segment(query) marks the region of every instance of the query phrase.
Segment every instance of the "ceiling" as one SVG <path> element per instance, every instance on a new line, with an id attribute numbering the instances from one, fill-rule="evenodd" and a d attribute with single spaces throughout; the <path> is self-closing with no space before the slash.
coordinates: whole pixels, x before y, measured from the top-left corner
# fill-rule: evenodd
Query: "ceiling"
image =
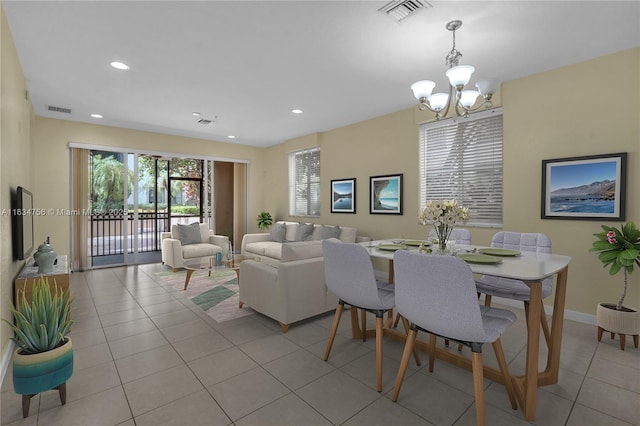
<path id="1" fill-rule="evenodd" d="M 495 2 L 431 1 L 432 8 L 423 9 L 399 23 L 377 11 L 388 2 L 368 1 L 22 1 L 2 0 L 3 5 L 18 52 L 35 114 L 41 116 L 263 147 L 311 133 L 325 131 L 411 107 L 416 102 L 408 86 L 415 80 L 430 79 L 437 83 L 436 92 L 446 88 L 444 57 L 451 48 L 451 34 L 444 25 L 455 18 L 464 22 L 456 34 L 456 47 L 464 54 L 461 62 L 476 66 L 473 79 L 493 77 L 506 81 L 638 46 L 640 46 L 640 1 L 499 1 Z M 131 65 L 129 71 L 118 71 L 108 64 L 115 59 Z M 196 111 L 214 123 L 207 125 L 197 123 Z M 49 106 L 68 108 L 71 114 L 48 111 Z M 101 113 L 103 119 L 90 118 L 91 113 Z M 295 107 L 305 111 L 301 114 L 290 113 Z"/>

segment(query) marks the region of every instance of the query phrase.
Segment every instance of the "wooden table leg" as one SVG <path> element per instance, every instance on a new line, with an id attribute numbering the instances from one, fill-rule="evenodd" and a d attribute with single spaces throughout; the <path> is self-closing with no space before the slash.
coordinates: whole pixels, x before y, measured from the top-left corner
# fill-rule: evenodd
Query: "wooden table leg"
<path id="1" fill-rule="evenodd" d="M 186 276 L 185 280 L 184 289 L 182 289 L 186 291 L 188 286 L 189 282 L 191 276 L 194 271 L 192 270 L 187 270 L 186 272 Z"/>

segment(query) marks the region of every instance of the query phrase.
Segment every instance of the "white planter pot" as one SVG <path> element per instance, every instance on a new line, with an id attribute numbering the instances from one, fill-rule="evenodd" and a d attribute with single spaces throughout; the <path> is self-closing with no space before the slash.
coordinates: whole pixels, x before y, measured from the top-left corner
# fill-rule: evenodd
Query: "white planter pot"
<path id="1" fill-rule="evenodd" d="M 630 335 L 634 336 L 640 334 L 640 312 L 636 309 L 623 306 L 623 310 L 617 311 L 614 304 L 599 303 L 597 307 L 596 315 L 597 325 L 608 332 L 619 334 Z"/>

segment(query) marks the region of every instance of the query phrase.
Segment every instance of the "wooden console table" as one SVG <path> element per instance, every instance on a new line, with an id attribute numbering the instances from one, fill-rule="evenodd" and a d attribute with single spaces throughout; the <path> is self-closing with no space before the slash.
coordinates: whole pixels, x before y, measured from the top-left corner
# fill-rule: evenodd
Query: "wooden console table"
<path id="1" fill-rule="evenodd" d="M 33 284 L 37 281 L 41 274 L 38 273 L 38 268 L 35 264 L 35 261 L 32 257 L 20 273 L 16 278 L 14 284 L 14 302 L 16 302 L 20 291 L 24 290 L 27 300 L 30 301 Z M 67 256 L 57 256 L 53 272 L 42 275 L 47 278 L 52 290 L 54 287 L 54 283 L 65 292 L 69 289 L 69 281 L 70 271 L 69 264 L 67 260 Z"/>

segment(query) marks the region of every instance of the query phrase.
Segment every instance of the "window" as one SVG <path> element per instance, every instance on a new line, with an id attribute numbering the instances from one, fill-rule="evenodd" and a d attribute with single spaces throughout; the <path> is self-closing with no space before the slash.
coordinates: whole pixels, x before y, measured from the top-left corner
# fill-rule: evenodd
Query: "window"
<path id="1" fill-rule="evenodd" d="M 320 149 L 318 148 L 303 150 L 289 153 L 289 214 L 292 216 L 320 216 Z"/>
<path id="2" fill-rule="evenodd" d="M 470 217 L 468 225 L 475 226 L 498 227 L 502 226 L 503 187 L 502 182 L 503 173 L 502 160 L 502 109 L 495 109 L 490 111 L 474 114 L 465 119 L 449 120 L 425 124 L 420 126 L 420 202 L 422 207 L 430 199 L 456 199 L 461 205 L 470 209 Z"/>

